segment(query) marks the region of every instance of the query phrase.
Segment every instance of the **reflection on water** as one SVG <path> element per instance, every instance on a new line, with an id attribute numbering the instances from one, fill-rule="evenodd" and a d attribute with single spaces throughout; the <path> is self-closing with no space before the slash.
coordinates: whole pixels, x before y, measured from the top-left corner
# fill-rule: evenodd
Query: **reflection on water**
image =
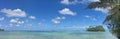
<path id="1" fill-rule="evenodd" d="M 116 37 L 115 37 L 111 34 L 107 32 L 0 32 L 0 39 L 116 39 Z"/>

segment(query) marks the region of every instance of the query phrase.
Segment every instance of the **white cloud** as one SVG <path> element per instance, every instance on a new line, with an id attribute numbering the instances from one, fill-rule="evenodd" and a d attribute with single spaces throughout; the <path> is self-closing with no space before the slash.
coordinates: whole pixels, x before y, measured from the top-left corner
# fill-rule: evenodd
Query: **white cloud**
<path id="1" fill-rule="evenodd" d="M 60 9 L 59 13 L 65 15 L 70 15 L 75 16 L 76 14 L 76 13 L 67 8 L 65 8 L 61 10 Z"/>
<path id="2" fill-rule="evenodd" d="M 77 0 L 69 1 L 71 0 L 62 0 L 61 3 L 66 5 L 75 4 L 79 3 L 79 1 Z"/>
<path id="3" fill-rule="evenodd" d="M 36 17 L 34 16 L 29 16 L 30 19 L 36 19 Z"/>
<path id="4" fill-rule="evenodd" d="M 13 23 L 17 23 L 19 19 L 17 18 L 15 19 L 11 19 L 10 22 Z"/>
<path id="5" fill-rule="evenodd" d="M 0 20 L 1 21 L 5 19 L 4 17 L 1 17 Z"/>
<path id="6" fill-rule="evenodd" d="M 88 1 L 95 2 L 100 2 L 100 0 L 90 0 Z"/>
<path id="7" fill-rule="evenodd" d="M 108 13 L 111 8 L 112 7 L 108 7 L 106 8 L 96 8 L 93 10 L 100 11 L 103 13 Z M 88 1 L 95 2 L 100 2 L 100 0 L 90 0 Z"/>
<path id="8" fill-rule="evenodd" d="M 91 20 L 97 21 L 98 20 L 94 17 L 87 15 L 84 16 L 84 17 Z"/>
<path id="9" fill-rule="evenodd" d="M 66 17 L 57 17 L 53 19 L 52 18 L 52 22 L 56 24 L 58 24 L 62 22 L 60 21 L 66 19 Z"/>
<path id="10" fill-rule="evenodd" d="M 20 21 L 17 17 L 16 19 L 11 19 L 10 22 L 13 23 L 20 24 L 24 24 L 24 21 Z"/>
<path id="11" fill-rule="evenodd" d="M 90 18 L 90 16 L 86 15 L 85 16 L 86 18 Z"/>
<path id="12" fill-rule="evenodd" d="M 24 21 L 18 21 L 18 24 L 24 24 Z"/>
<path id="13" fill-rule="evenodd" d="M 1 9 L 1 12 L 6 14 L 6 16 L 11 17 L 26 17 L 26 12 L 25 12 L 20 9 L 15 9 L 11 10 L 13 9 L 9 9 L 3 8 L 5 9 Z"/>
<path id="14" fill-rule="evenodd" d="M 64 4 L 68 4 L 66 5 L 70 4 L 69 1 L 70 0 L 62 0 L 61 3 Z"/>
<path id="15" fill-rule="evenodd" d="M 61 2 L 59 3 L 67 5 L 78 4 L 83 4 L 91 2 L 100 2 L 100 0 L 71 0 L 73 1 L 69 0 L 61 0 Z"/>
<path id="16" fill-rule="evenodd" d="M 105 8 L 95 8 L 96 11 L 101 11 L 103 13 L 108 13 L 111 8 L 109 7 Z"/>

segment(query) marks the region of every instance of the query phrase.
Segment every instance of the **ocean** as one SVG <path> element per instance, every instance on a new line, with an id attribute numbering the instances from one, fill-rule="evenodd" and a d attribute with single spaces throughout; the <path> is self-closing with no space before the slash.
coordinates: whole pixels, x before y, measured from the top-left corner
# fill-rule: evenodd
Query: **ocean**
<path id="1" fill-rule="evenodd" d="M 80 31 L 81 32 L 78 31 L 73 32 L 75 31 L 59 31 L 61 32 L 54 31 L 50 31 L 46 32 L 48 31 L 41 32 L 43 31 L 38 32 L 40 31 L 34 32 L 36 31 L 7 31 L 3 32 L 0 32 L 0 39 L 118 39 L 110 33 L 108 32 L 82 32 Z"/>

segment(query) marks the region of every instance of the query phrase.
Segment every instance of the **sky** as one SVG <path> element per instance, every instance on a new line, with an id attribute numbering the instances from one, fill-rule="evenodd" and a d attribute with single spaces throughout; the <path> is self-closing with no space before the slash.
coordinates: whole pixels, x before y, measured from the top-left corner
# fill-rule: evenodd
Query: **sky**
<path id="1" fill-rule="evenodd" d="M 108 9 L 101 8 L 89 9 L 87 8 L 88 4 L 92 3 L 90 2 L 96 2 L 100 0 L 0 0 L 0 28 L 7 30 L 80 30 L 85 28 L 89 26 L 102 25 L 103 25 L 103 22 L 106 16 L 107 16 L 108 10 Z"/>

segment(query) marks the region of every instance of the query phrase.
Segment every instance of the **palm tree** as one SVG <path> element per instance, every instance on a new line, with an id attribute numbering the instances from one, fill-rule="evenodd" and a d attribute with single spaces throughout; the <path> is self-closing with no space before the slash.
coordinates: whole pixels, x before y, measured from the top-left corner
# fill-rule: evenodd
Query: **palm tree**
<path id="1" fill-rule="evenodd" d="M 114 34 L 120 39 L 120 5 L 117 5 L 117 6 L 111 9 L 110 11 L 110 15 L 108 15 L 104 21 L 104 24 L 105 22 L 108 26 L 110 30 L 111 28 L 112 33 Z"/>
<path id="2" fill-rule="evenodd" d="M 109 14 L 106 18 L 103 23 L 106 24 L 113 34 L 117 36 L 118 38 L 119 39 L 120 39 L 120 0 L 101 0 L 97 2 L 93 2 L 88 5 L 89 10 L 90 9 L 97 8 L 104 8 L 111 7 L 110 11 L 109 9 Z"/>

